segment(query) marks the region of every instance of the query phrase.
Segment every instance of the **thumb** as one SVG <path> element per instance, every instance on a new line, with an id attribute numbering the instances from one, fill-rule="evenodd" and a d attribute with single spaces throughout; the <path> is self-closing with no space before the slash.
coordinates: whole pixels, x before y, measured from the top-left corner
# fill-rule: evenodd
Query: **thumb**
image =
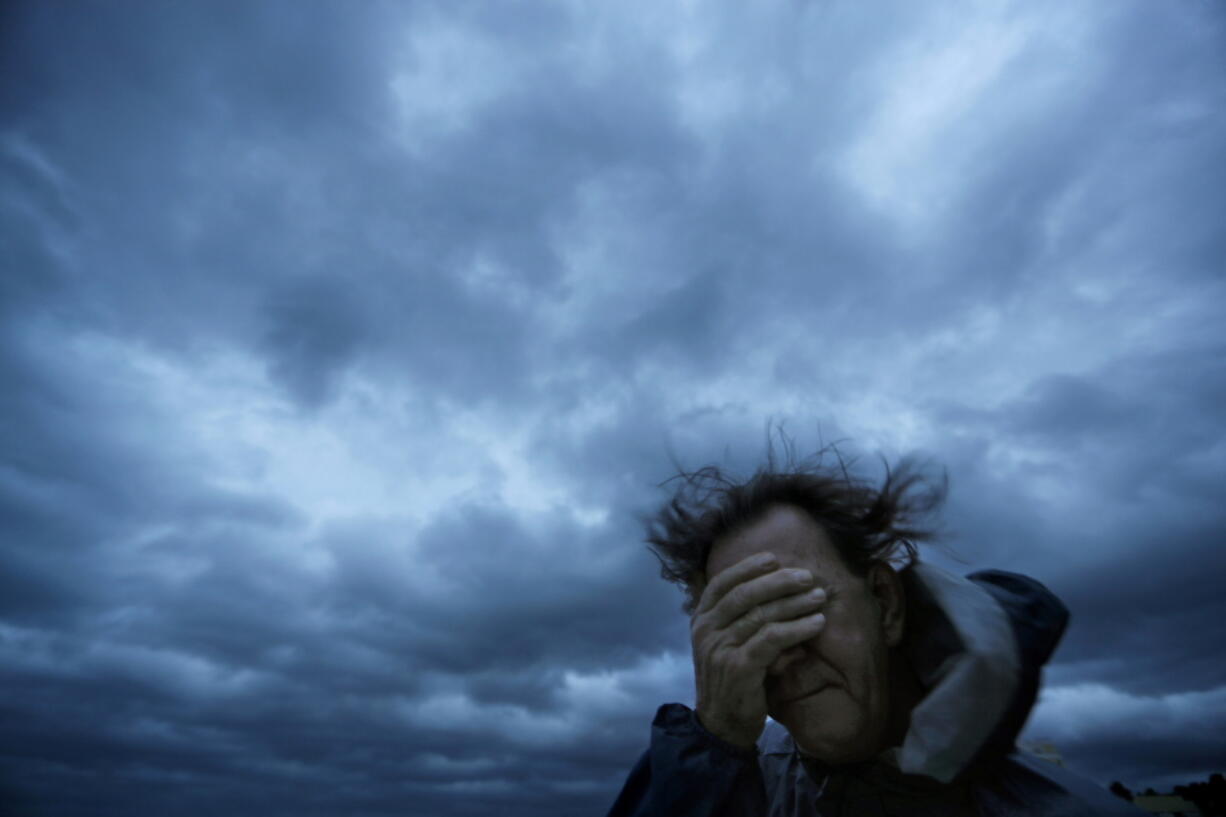
<path id="1" fill-rule="evenodd" d="M 780 654 L 770 666 L 767 671 L 770 675 L 780 675 L 793 663 L 803 655 L 803 651 L 799 648 L 793 647 Z"/>

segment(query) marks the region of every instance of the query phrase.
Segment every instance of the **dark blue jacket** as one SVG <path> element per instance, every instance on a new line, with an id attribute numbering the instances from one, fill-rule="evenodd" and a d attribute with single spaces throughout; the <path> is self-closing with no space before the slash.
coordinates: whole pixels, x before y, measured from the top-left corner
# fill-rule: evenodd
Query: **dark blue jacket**
<path id="1" fill-rule="evenodd" d="M 653 722 L 650 746 L 633 768 L 608 817 L 1054 817 L 1133 817 L 1145 813 L 1086 779 L 1016 749 L 1015 740 L 1036 699 L 1043 665 L 1048 661 L 1067 624 L 1069 612 L 1051 592 L 1031 578 L 1001 571 L 984 571 L 961 578 L 930 565 L 916 564 L 901 572 L 907 592 L 908 635 L 904 647 L 926 693 L 913 711 L 905 741 L 874 759 L 849 766 L 829 767 L 799 752 L 784 727 L 770 719 L 755 749 L 736 748 L 705 731 L 687 706 L 674 703 L 660 707 Z"/>

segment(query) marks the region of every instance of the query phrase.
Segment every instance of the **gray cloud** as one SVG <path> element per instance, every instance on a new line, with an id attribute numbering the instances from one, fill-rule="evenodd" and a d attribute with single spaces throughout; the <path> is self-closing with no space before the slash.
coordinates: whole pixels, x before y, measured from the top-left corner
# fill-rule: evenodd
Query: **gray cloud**
<path id="1" fill-rule="evenodd" d="M 693 695 L 680 593 L 659 581 L 638 520 L 662 500 L 672 463 L 757 465 L 767 419 L 785 422 L 803 450 L 838 438 L 874 472 L 873 452 L 926 454 L 950 469 L 949 546 L 925 556 L 961 571 L 993 566 L 1038 576 L 1068 602 L 1074 618 L 1028 732 L 1055 740 L 1071 763 L 1103 782 L 1174 783 L 1213 771 L 1225 667 L 1214 651 L 1221 639 L 1222 341 L 1223 19 L 1207 5 L 1009 5 L 954 15 L 910 3 L 867 9 L 831 3 L 592 10 L 575 5 L 299 5 L 270 2 L 145 6 L 28 4 L 7 6 L 0 32 L 0 208 L 5 226 L 0 321 L 0 795 L 30 813 L 210 813 L 242 807 L 270 814 L 602 813 L 644 745 L 655 706 Z"/>

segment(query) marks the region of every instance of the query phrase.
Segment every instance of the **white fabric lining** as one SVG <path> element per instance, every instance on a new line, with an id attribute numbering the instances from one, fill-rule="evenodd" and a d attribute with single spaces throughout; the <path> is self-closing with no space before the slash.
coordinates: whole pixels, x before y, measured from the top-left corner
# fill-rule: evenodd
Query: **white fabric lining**
<path id="1" fill-rule="evenodd" d="M 1017 690 L 1020 664 L 1019 652 L 1007 614 L 989 593 L 972 582 L 931 565 L 917 563 L 910 569 L 915 580 L 920 582 L 955 630 L 964 650 L 946 656 L 935 666 L 915 668 L 928 692 L 912 712 L 910 727 L 897 758 L 900 770 L 908 774 L 924 774 L 946 784 L 968 765 L 1003 717 Z"/>

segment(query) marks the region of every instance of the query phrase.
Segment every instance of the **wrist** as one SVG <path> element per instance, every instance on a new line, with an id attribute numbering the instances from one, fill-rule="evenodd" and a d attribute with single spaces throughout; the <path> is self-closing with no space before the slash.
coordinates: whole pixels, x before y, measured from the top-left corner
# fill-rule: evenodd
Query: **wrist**
<path id="1" fill-rule="evenodd" d="M 705 713 L 695 710 L 694 716 L 696 725 L 709 736 L 739 752 L 745 752 L 756 751 L 758 738 L 761 733 L 761 728 L 751 734 L 751 730 L 733 728 L 716 718 L 712 718 Z"/>

